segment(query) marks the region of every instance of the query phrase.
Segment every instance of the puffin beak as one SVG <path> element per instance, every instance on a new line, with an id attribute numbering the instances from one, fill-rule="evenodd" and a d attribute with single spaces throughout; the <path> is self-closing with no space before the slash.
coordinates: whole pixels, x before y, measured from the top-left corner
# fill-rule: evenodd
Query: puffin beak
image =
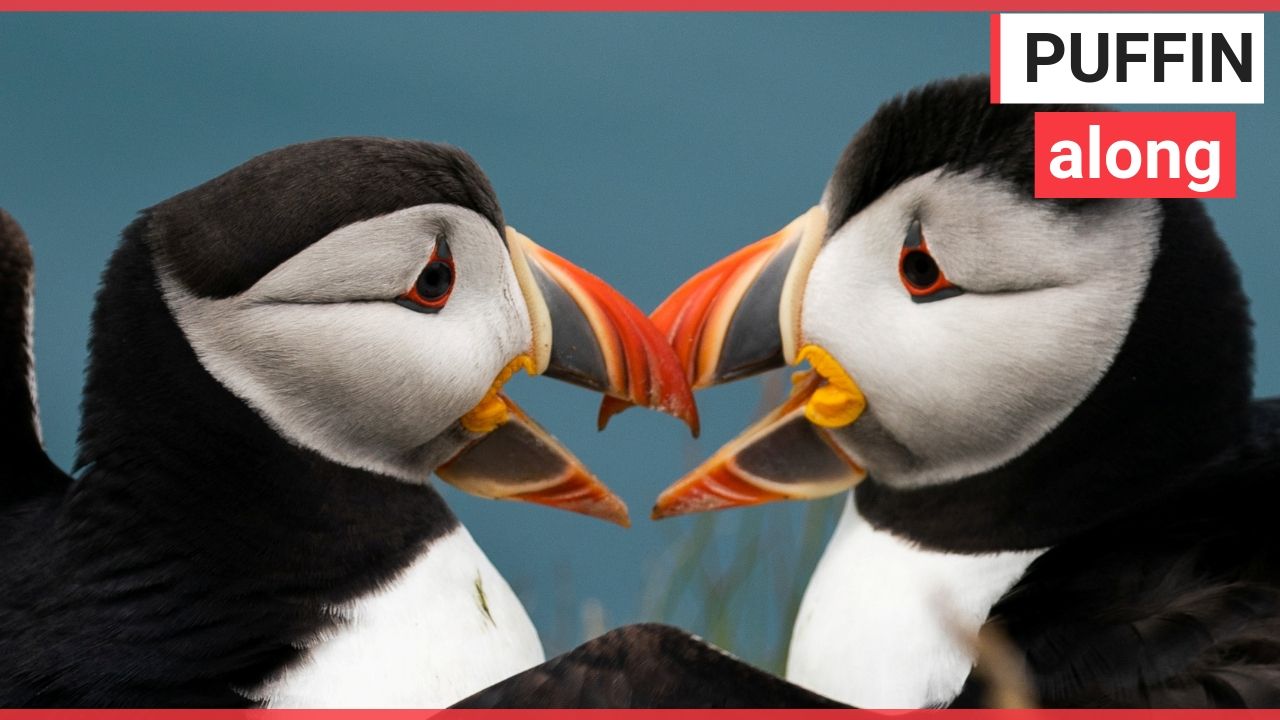
<path id="1" fill-rule="evenodd" d="M 604 393 L 607 397 L 664 411 L 685 421 L 696 434 L 698 423 L 697 409 L 680 363 L 663 334 L 636 306 L 602 280 L 545 249 L 511 227 L 505 233 L 514 271 L 530 317 L 531 343 L 527 352 L 516 357 L 497 377 L 483 400 L 459 420 L 468 441 L 459 453 L 435 471 L 444 480 L 474 495 L 544 504 L 629 526 L 626 505 L 582 465 L 573 455 L 500 392 L 504 383 L 521 368 L 532 375 L 546 375 Z"/>
<path id="2" fill-rule="evenodd" d="M 839 448 L 830 431 L 854 422 L 866 406 L 861 391 L 842 367 L 820 346 L 804 343 L 800 328 L 801 303 L 808 276 L 826 234 L 826 212 L 819 206 L 810 209 L 778 232 L 732 254 L 691 278 L 663 302 L 651 317 L 671 343 L 693 388 L 701 389 L 783 366 L 808 361 L 814 369 L 794 376 L 791 397 L 661 494 L 652 512 L 654 519 L 787 499 L 813 499 L 841 492 L 865 478 L 865 470 Z M 619 402 L 606 402 L 601 411 L 603 418 L 626 407 Z"/>
<path id="3" fill-rule="evenodd" d="M 501 392 L 493 396 L 505 409 L 507 418 L 488 433 L 479 434 L 457 455 L 436 470 L 436 474 L 447 482 L 469 493 L 487 498 L 517 500 L 546 505 L 598 518 L 626 527 L 631 526 L 626 505 L 589 471 L 581 462 Z"/>
<path id="4" fill-rule="evenodd" d="M 806 416 L 806 409 L 814 394 L 825 387 L 823 378 L 814 371 L 795 374 L 791 395 L 785 402 L 720 449 L 709 459 L 664 491 L 651 511 L 654 520 L 692 513 L 754 505 L 785 499 L 815 499 L 835 494 L 852 486 L 865 477 L 865 471 L 838 447 L 826 429 L 811 422 Z"/>
<path id="5" fill-rule="evenodd" d="M 540 246 L 513 228 L 507 227 L 507 239 L 517 277 L 529 309 L 533 333 L 531 374 L 542 374 L 604 393 L 609 398 L 666 412 L 684 421 L 696 436 L 698 429 L 697 410 L 681 364 L 662 333 L 637 307 L 604 281 Z"/>
<path id="6" fill-rule="evenodd" d="M 743 378 L 793 362 L 803 285 L 825 232 L 826 212 L 817 205 L 789 223 L 783 229 L 732 254 L 693 276 L 676 290 L 649 316 L 672 346 L 692 387 L 696 390 Z M 604 427 L 612 416 L 631 406 L 614 398 L 606 398 L 600 409 L 599 426 Z"/>

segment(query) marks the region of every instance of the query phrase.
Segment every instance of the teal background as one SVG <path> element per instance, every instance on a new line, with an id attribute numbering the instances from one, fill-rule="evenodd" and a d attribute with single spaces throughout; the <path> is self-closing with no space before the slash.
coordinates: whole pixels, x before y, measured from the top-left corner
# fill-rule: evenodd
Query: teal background
<path id="1" fill-rule="evenodd" d="M 473 153 L 498 189 L 508 221 L 550 248 L 597 272 L 648 310 L 687 276 L 740 245 L 771 232 L 817 201 L 838 152 L 880 102 L 923 81 L 987 69 L 986 14 L 705 15 L 14 15 L 0 16 L 0 203 L 26 224 L 38 260 L 37 351 L 41 401 L 49 450 L 65 468 L 72 460 L 90 309 L 103 263 L 134 212 L 283 144 L 334 135 L 374 134 L 448 141 Z M 542 508 L 481 501 L 444 489 L 450 503 L 524 599 L 551 652 L 565 648 L 599 627 L 660 615 L 707 634 L 709 623 L 748 625 L 775 640 L 733 650 L 774 663 L 783 607 L 802 585 L 831 514 L 780 505 L 700 520 L 646 521 L 647 510 L 658 490 L 735 433 L 757 410 L 762 385 L 751 381 L 701 395 L 704 437 L 695 444 L 673 418 L 635 411 L 618 417 L 604 435 L 594 432 L 596 397 L 563 384 L 521 378 L 511 393 L 629 501 L 637 526 L 629 531 Z M 1208 205 L 1241 266 L 1256 320 L 1258 393 L 1280 394 L 1280 305 L 1277 189 L 1280 183 L 1280 112 L 1273 106 L 1238 106 L 1239 198 Z M 722 592 L 662 602 L 670 587 L 700 582 Z M 746 569 L 699 581 L 687 564 L 699 552 L 710 567 Z M 769 543 L 742 552 L 741 538 L 764 527 Z M 770 572 L 752 575 L 759 551 Z"/>

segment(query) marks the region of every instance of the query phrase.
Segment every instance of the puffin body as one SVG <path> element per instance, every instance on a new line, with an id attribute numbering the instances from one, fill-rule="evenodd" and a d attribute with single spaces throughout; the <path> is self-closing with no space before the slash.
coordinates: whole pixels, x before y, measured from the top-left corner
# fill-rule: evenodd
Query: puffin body
<path id="1" fill-rule="evenodd" d="M 1006 637 L 1027 673 L 1034 701 L 1051 706 L 1280 705 L 1275 649 L 1280 648 L 1280 552 L 1262 508 L 1274 506 L 1280 442 L 1272 401 L 1251 401 L 1252 344 L 1247 306 L 1234 265 L 1197 200 L 1038 200 L 1034 198 L 1034 113 L 1080 108 L 989 105 L 984 77 L 928 85 L 882 106 L 841 156 L 821 202 L 781 233 L 756 245 L 758 260 L 725 259 L 717 272 L 739 279 L 710 309 L 664 325 L 688 345 L 691 326 L 701 318 L 729 318 L 729 326 L 703 325 L 685 356 L 691 379 L 704 386 L 787 361 L 811 363 L 788 403 L 662 495 L 656 516 L 851 490 L 845 513 L 807 589 L 792 635 L 787 679 L 843 702 L 866 707 L 926 707 L 989 702 L 983 680 L 973 672 L 982 638 Z M 709 282 L 710 270 L 671 297 L 676 301 Z"/>
<path id="2" fill-rule="evenodd" d="M 625 506 L 499 390 L 518 367 L 669 408 L 689 397 L 678 367 L 670 387 L 659 335 L 612 289 L 506 227 L 489 183 L 468 155 L 443 145 L 369 138 L 339 138 L 275 150 L 146 211 L 128 230 L 108 266 L 95 310 L 76 480 L 55 471 L 39 446 L 29 351 L 30 252 L 16 225 L 4 216 L 5 370 L 6 454 L 32 458 L 0 488 L 0 560 L 6 599 L 0 607 L 0 703 L 7 706 L 440 707 L 544 659 L 537 633 L 515 595 L 428 482 L 431 472 L 472 493 L 558 506 L 625 524 Z M 598 338 L 572 307 L 633 321 L 630 331 L 602 325 Z M 622 352 L 654 353 L 652 363 L 608 375 Z"/>
<path id="3" fill-rule="evenodd" d="M 793 630 L 786 679 L 832 700 L 856 706 L 896 708 L 1002 704 L 1010 696 L 1051 707 L 1280 706 L 1280 551 L 1272 517 L 1280 492 L 1280 400 L 1252 400 L 1252 344 L 1247 304 L 1230 256 L 1199 201 L 1138 199 L 1040 200 L 1034 197 L 1034 113 L 1088 109 L 1077 106 L 992 106 L 986 77 L 937 82 L 884 104 L 843 153 L 820 202 L 778 232 L 699 272 L 651 314 L 676 349 L 695 389 L 806 361 L 788 399 L 659 496 L 654 517 L 848 493 L 845 513 L 809 583 Z M 794 686 L 778 685 L 763 699 L 743 687 L 741 667 L 681 697 L 630 678 L 631 705 L 731 704 L 741 696 L 766 705 L 791 703 Z M 482 696 L 490 705 L 555 702 L 504 692 L 502 683 Z M 597 660 L 589 681 L 607 687 L 620 682 L 608 661 Z M 648 653 L 649 663 L 674 665 L 688 652 Z M 605 417 L 625 406 L 606 399 Z M 628 650 L 616 667 L 638 663 Z"/>

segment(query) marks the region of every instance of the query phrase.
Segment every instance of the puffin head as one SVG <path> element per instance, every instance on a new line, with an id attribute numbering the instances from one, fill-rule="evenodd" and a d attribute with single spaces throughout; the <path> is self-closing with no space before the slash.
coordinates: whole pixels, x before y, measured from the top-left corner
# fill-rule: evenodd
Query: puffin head
<path id="1" fill-rule="evenodd" d="M 786 402 L 661 495 L 655 517 L 784 499 L 825 497 L 870 478 L 867 504 L 893 498 L 886 524 L 900 523 L 920 540 L 941 540 L 942 515 L 972 511 L 989 524 L 1008 520 L 1021 534 L 1000 542 L 1013 545 L 1042 543 L 1024 514 L 1040 503 L 1075 527 L 1096 518 L 1106 503 L 1091 488 L 1140 483 L 1123 477 L 1138 465 L 1155 474 L 1206 459 L 1240 429 L 1248 403 L 1250 342 L 1245 304 L 1233 266 L 1198 202 L 1137 199 L 1066 201 L 1034 198 L 1034 112 L 1082 108 L 989 105 L 986 77 L 934 83 L 884 104 L 844 151 L 819 203 L 777 233 L 737 252 L 687 281 L 652 315 L 677 350 L 696 389 L 783 365 L 809 361 Z M 1098 502 L 1074 511 L 1072 495 L 1082 492 Z M 912 506 L 927 514 L 913 534 Z"/>
<path id="2" fill-rule="evenodd" d="M 150 248 L 164 300 L 203 367 L 228 390 L 258 412 L 281 437 L 337 463 L 420 484 L 433 473 L 473 494 L 548 504 L 626 524 L 625 505 L 500 391 L 517 370 L 559 378 L 696 422 L 696 410 L 679 364 L 660 334 L 635 307 L 609 286 L 505 225 L 494 191 L 474 160 L 458 149 L 429 143 L 375 138 L 336 138 L 286 147 L 261 156 L 146 211 L 133 230 Z"/>

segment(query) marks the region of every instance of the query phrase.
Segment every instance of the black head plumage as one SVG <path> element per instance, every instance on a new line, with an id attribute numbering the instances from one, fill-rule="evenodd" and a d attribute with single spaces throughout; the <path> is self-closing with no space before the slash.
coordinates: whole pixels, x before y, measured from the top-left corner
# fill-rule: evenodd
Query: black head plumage
<path id="1" fill-rule="evenodd" d="M 1236 267 L 1201 202 L 1193 199 L 1160 199 L 1159 242 L 1149 281 L 1119 353 L 1098 385 L 1066 420 L 1022 455 L 1000 467 L 954 483 L 909 490 L 893 489 L 869 479 L 856 490 L 860 514 L 929 545 L 970 552 L 1044 547 L 1168 491 L 1228 453 L 1249 434 L 1253 344 L 1248 306 Z M 860 131 L 841 156 L 830 187 L 831 228 L 837 228 L 895 185 L 940 167 L 949 172 L 977 171 L 1005 182 L 1029 203 L 1046 203 L 1087 223 L 1110 200 L 1039 200 L 1034 198 L 1034 122 L 1035 112 L 1100 110 L 1090 106 L 991 105 L 985 75 L 936 82 L 887 102 Z"/>
<path id="2" fill-rule="evenodd" d="M 501 210 L 488 179 L 468 154 L 450 146 L 417 141 L 369 137 L 340 137 L 292 145 L 259 155 L 230 171 L 148 209 L 125 233 L 145 241 L 167 269 L 197 296 L 228 297 L 246 289 L 279 264 L 341 226 L 421 204 L 449 203 L 473 210 L 491 221 L 501 232 L 504 226 Z"/>
<path id="3" fill-rule="evenodd" d="M 976 170 L 1005 181 L 1030 198 L 1034 184 L 1034 118 L 1036 112 L 1071 111 L 1097 111 L 1104 108 L 1081 105 L 991 105 L 989 98 L 989 79 L 983 74 L 930 83 L 884 103 L 843 150 L 832 177 L 829 200 L 829 232 L 835 230 L 894 186 L 940 167 L 952 172 Z"/>

